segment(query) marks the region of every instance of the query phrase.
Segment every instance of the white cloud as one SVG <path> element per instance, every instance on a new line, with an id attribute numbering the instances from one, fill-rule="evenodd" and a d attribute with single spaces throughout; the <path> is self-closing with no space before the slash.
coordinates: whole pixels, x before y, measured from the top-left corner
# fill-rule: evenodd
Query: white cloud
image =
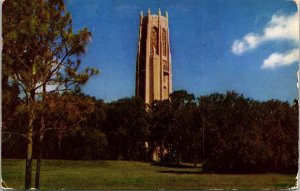
<path id="1" fill-rule="evenodd" d="M 299 15 L 297 11 L 294 15 L 288 16 L 281 16 L 273 15 L 271 20 L 267 26 L 264 30 L 264 38 L 267 40 L 274 40 L 282 38 L 283 39 L 290 39 L 296 41 L 300 40 L 299 39 Z"/>
<path id="2" fill-rule="evenodd" d="M 284 53 L 280 53 L 276 52 L 273 53 L 267 58 L 263 61 L 262 69 L 273 69 L 282 66 L 287 66 L 292 64 L 299 60 L 299 15 L 297 11 L 292 15 L 287 16 L 281 15 L 273 15 L 270 21 L 266 25 L 261 34 L 249 33 L 245 35 L 242 39 L 238 39 L 233 42 L 232 47 L 232 52 L 237 55 L 240 55 L 246 52 L 254 49 L 258 47 L 262 43 L 267 41 L 286 40 L 293 42 L 296 48 L 290 50 Z"/>
<path id="3" fill-rule="evenodd" d="M 271 21 L 268 22 L 263 30 L 262 34 L 258 34 L 250 33 L 246 34 L 242 39 L 235 40 L 233 43 L 232 48 L 232 52 L 235 54 L 240 55 L 247 51 L 254 49 L 260 44 L 263 42 L 267 41 L 278 40 L 284 40 L 282 39 L 290 40 L 297 43 L 299 42 L 299 16 L 298 12 L 295 12 L 295 14 L 289 16 L 279 15 L 273 15 Z"/>
<path id="4" fill-rule="evenodd" d="M 242 40 L 235 40 L 232 47 L 232 52 L 238 55 L 242 54 L 248 50 L 250 50 L 256 48 L 259 43 L 263 40 L 260 36 L 252 33 L 248 33 L 250 34 L 245 35 Z"/>
<path id="5" fill-rule="evenodd" d="M 264 69 L 273 69 L 281 66 L 285 66 L 290 65 L 298 61 L 299 59 L 299 49 L 297 48 L 284 53 L 278 53 L 276 52 L 272 54 L 266 59 L 265 59 L 261 68 Z"/>

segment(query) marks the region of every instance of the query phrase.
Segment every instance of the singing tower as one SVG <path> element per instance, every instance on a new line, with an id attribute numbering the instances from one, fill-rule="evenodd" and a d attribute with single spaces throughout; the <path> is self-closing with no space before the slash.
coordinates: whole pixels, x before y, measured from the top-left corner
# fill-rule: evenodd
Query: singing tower
<path id="1" fill-rule="evenodd" d="M 140 19 L 139 34 L 138 49 L 136 67 L 136 96 L 144 99 L 145 103 L 151 104 L 153 100 L 160 100 L 169 99 L 169 95 L 172 91 L 172 74 L 171 65 L 170 42 L 169 35 L 168 18 L 168 14 L 166 11 L 165 16 L 161 15 L 161 11 L 159 10 L 157 15 L 151 15 L 149 8 L 147 16 L 144 16 L 141 11 Z"/>

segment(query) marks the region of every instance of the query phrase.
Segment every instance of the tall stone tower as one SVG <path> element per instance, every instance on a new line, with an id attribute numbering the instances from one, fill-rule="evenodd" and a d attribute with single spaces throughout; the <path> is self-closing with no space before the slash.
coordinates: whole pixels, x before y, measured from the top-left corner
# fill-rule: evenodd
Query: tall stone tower
<path id="1" fill-rule="evenodd" d="M 169 99 L 169 95 L 172 91 L 172 74 L 171 65 L 170 42 L 169 37 L 168 16 L 167 11 L 164 17 L 159 9 L 158 15 L 151 15 L 149 8 L 147 16 L 143 16 L 142 11 L 140 16 L 139 37 L 137 58 L 136 69 L 136 96 L 144 99 L 145 103 L 151 104 L 155 100 L 160 100 Z"/>

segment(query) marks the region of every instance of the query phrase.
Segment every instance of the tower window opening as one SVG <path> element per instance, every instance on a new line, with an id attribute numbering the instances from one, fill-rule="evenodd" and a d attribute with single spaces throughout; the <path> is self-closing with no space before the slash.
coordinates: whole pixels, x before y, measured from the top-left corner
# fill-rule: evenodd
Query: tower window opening
<path id="1" fill-rule="evenodd" d="M 168 63 L 165 61 L 163 61 L 163 70 L 168 71 L 169 70 Z"/>
<path id="2" fill-rule="evenodd" d="M 150 48 L 151 46 L 150 52 L 152 56 L 154 53 L 154 49 L 155 51 L 156 56 L 158 53 L 158 29 L 157 27 L 153 27 L 151 30 L 151 44 Z"/>
<path id="3" fill-rule="evenodd" d="M 167 55 L 166 46 L 167 48 L 166 39 L 166 31 L 164 28 L 162 31 L 162 42 L 163 56 L 166 56 Z"/>

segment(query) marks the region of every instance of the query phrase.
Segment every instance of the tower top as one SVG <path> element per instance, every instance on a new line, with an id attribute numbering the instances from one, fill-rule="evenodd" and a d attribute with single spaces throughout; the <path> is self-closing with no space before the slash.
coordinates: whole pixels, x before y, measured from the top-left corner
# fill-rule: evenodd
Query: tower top
<path id="1" fill-rule="evenodd" d="M 161 10 L 159 7 L 158 9 L 158 15 L 163 15 L 161 14 Z M 148 16 L 152 15 L 151 14 L 150 8 L 148 8 Z M 165 15 L 163 16 L 168 17 L 168 13 L 169 12 L 165 11 Z M 141 13 L 142 15 L 142 10 Z"/>

